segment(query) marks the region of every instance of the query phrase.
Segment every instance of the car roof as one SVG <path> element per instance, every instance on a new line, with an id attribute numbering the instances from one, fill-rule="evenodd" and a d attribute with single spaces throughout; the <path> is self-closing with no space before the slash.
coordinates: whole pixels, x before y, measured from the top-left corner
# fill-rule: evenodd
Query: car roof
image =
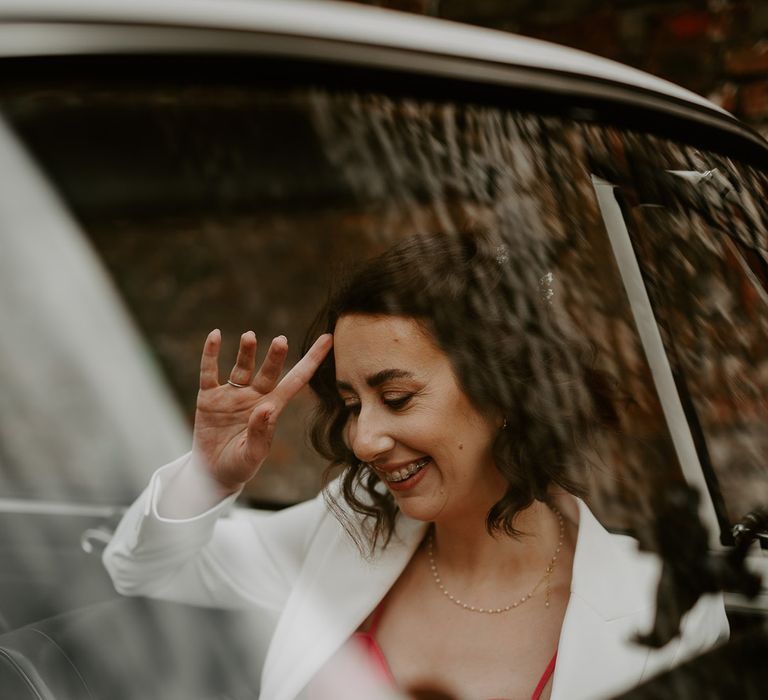
<path id="1" fill-rule="evenodd" d="M 648 90 L 725 114 L 724 110 L 702 97 L 677 85 L 624 65 L 577 50 L 539 40 L 433 18 L 349 3 L 299 0 L 134 0 L 129 3 L 113 0 L 0 0 L 0 23 L 88 23 L 175 26 L 193 28 L 202 27 L 299 36 L 396 48 L 533 68 L 616 82 L 644 90 Z M 15 42 L 1 42 L 0 53 L 51 52 L 56 50 L 55 45 L 17 47 Z"/>
<path id="2" fill-rule="evenodd" d="M 165 54 L 214 53 L 218 55 L 264 54 L 377 69 L 413 76 L 464 81 L 466 92 L 448 89 L 448 95 L 469 99 L 478 84 L 522 91 L 525 96 L 558 95 L 561 105 L 573 104 L 572 117 L 591 119 L 590 109 L 596 103 L 601 116 L 617 107 L 624 109 L 626 127 L 646 129 L 656 116 L 677 122 L 667 133 L 693 140 L 689 128 L 693 123 L 703 135 L 699 140 L 706 145 L 717 144 L 721 135 L 735 143 L 722 148 L 768 163 L 768 142 L 719 106 L 685 88 L 624 65 L 577 50 L 500 31 L 475 27 L 435 18 L 350 3 L 311 0 L 71 0 L 0 0 L 0 57 L 22 57 L 93 54 Z M 585 111 L 578 103 L 580 99 L 592 100 Z M 420 89 L 429 89 L 428 82 L 421 82 Z"/>

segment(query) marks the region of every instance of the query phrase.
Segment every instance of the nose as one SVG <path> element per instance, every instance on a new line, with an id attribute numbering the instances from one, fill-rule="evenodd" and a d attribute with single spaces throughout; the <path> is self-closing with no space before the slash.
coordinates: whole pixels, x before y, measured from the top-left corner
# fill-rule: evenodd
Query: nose
<path id="1" fill-rule="evenodd" d="M 395 443 L 386 419 L 380 412 L 361 407 L 361 411 L 350 425 L 349 432 L 350 445 L 357 459 L 362 462 L 371 463 L 382 457 L 394 447 Z"/>

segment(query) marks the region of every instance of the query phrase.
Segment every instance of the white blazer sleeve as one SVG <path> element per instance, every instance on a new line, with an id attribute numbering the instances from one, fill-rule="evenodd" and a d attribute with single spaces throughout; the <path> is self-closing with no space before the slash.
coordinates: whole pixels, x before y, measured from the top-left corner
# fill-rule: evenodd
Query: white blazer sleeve
<path id="1" fill-rule="evenodd" d="M 727 641 L 730 630 L 725 611 L 723 596 L 719 594 L 709 594 L 702 596 L 696 604 L 684 617 L 681 624 L 680 642 L 678 646 L 673 665 L 679 664 L 704 652 L 722 642 Z"/>
<path id="2" fill-rule="evenodd" d="M 103 560 L 117 590 L 124 595 L 140 595 L 200 605 L 231 608 L 259 607 L 274 610 L 282 608 L 302 563 L 313 534 L 327 512 L 322 497 L 276 513 L 233 508 L 236 493 L 198 515 L 181 519 L 164 518 L 158 511 L 158 501 L 164 488 L 184 489 L 181 469 L 190 457 L 186 455 L 156 471 L 148 487 L 126 513 L 104 553 Z"/>

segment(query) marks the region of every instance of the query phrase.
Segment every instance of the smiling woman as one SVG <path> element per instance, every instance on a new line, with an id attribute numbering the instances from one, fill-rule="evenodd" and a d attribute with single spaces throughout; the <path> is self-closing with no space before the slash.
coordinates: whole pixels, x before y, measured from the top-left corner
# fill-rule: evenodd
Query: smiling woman
<path id="1" fill-rule="evenodd" d="M 413 235 L 353 271 L 320 311 L 308 337 L 317 337 L 299 362 L 280 380 L 287 352 L 286 338 L 275 338 L 257 372 L 255 334 L 243 333 L 236 363 L 222 384 L 217 373 L 221 333 L 210 333 L 203 352 L 192 453 L 161 469 L 123 520 L 104 556 L 118 590 L 196 603 L 279 610 L 282 614 L 264 667 L 264 697 L 337 697 L 323 690 L 345 664 L 346 642 L 359 642 L 360 662 L 383 687 L 442 689 L 457 698 L 592 698 L 630 685 L 728 634 L 721 597 L 703 598 L 684 620 L 680 637 L 659 651 L 640 649 L 627 640 L 651 626 L 658 563 L 654 557 L 638 553 L 633 539 L 607 534 L 578 496 L 577 470 L 585 468 L 580 446 L 598 423 L 615 423 L 607 380 L 587 366 L 585 352 L 558 329 L 541 289 L 518 284 L 515 253 L 490 233 L 475 231 Z M 250 512 L 221 518 L 236 494 L 256 475 L 268 454 L 277 420 L 287 403 L 308 382 L 320 400 L 311 435 L 315 446 L 330 462 L 323 497 L 265 519 Z"/>
<path id="2" fill-rule="evenodd" d="M 434 456 L 429 450 L 419 455 L 405 440 L 405 449 L 385 449 L 369 442 L 386 437 L 380 431 L 399 414 L 424 443 L 434 431 L 417 421 L 440 425 L 442 433 L 431 438 L 451 454 L 447 460 L 474 463 L 488 469 L 472 491 L 489 530 L 515 534 L 514 517 L 536 500 L 546 502 L 551 484 L 579 494 L 577 435 L 587 435 L 599 420 L 602 427 L 618 423 L 606 377 L 584 362 L 589 353 L 558 330 L 538 285 L 520 285 L 517 260 L 512 261 L 503 239 L 480 231 L 414 236 L 364 265 L 346 279 L 319 314 L 309 336 L 333 331 L 337 350 L 325 360 L 310 383 L 322 401 L 312 433 L 314 447 L 335 466 L 344 465 L 344 497 L 361 515 L 373 515 L 370 545 L 380 536 L 389 540 L 400 501 L 376 490 L 380 475 L 401 496 L 425 476 L 402 481 L 385 477 Z M 366 503 L 356 497 L 359 482 L 366 482 Z"/>
<path id="3" fill-rule="evenodd" d="M 414 319 L 397 316 L 344 315 L 337 323 L 334 337 L 337 381 L 348 417 L 344 438 L 363 469 L 373 470 L 395 496 L 398 511 L 427 522 L 457 516 L 451 513 L 451 503 L 469 511 L 480 509 L 482 519 L 504 488 L 503 479 L 493 463 L 492 447 L 493 438 L 502 425 L 502 418 L 480 415 L 460 388 L 447 357 Z"/>

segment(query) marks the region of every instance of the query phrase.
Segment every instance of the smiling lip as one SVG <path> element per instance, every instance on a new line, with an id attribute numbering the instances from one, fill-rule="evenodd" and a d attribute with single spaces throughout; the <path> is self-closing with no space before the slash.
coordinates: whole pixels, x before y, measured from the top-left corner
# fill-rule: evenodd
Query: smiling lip
<path id="1" fill-rule="evenodd" d="M 386 485 L 391 489 L 397 491 L 407 490 L 417 485 L 421 480 L 425 471 L 427 470 L 431 462 L 431 457 L 424 457 L 408 463 L 400 467 L 389 467 L 386 469 L 376 468 Z"/>

